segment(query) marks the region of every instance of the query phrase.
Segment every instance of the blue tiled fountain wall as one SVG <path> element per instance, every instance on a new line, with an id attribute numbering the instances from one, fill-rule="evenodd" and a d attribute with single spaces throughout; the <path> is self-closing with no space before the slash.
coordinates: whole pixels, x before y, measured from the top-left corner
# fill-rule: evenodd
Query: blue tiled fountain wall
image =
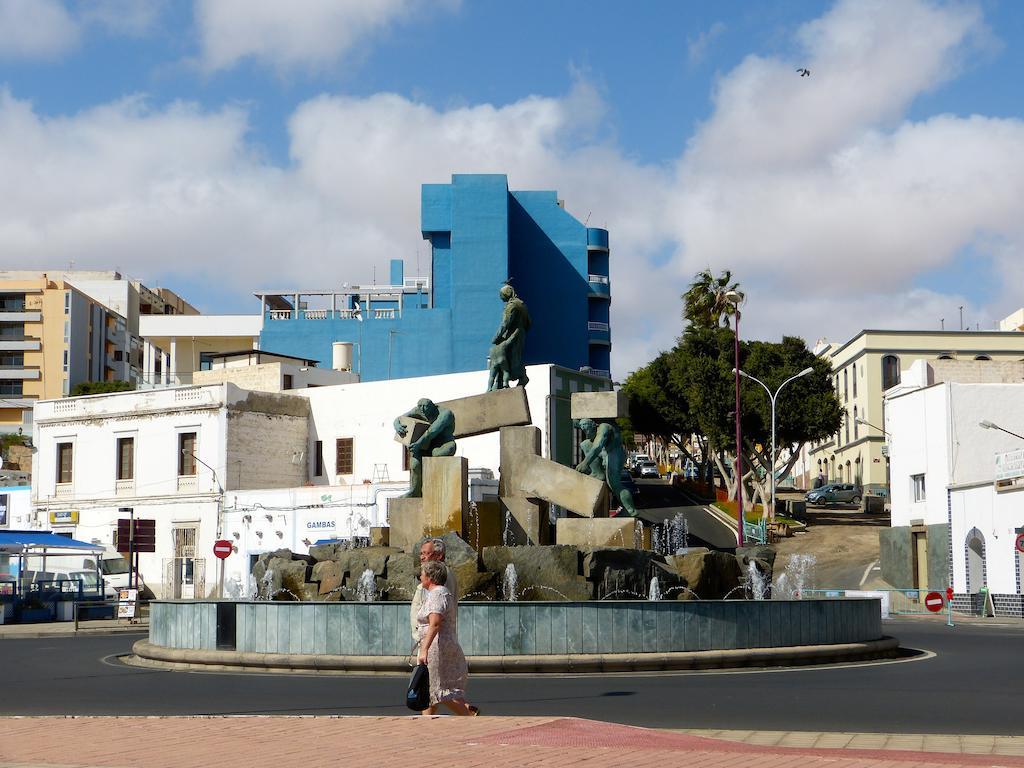
<path id="1" fill-rule="evenodd" d="M 882 638 L 879 599 L 767 601 L 639 601 L 459 603 L 459 641 L 468 656 L 498 656 L 567 654 L 661 653 L 865 642 Z M 409 603 L 332 602 L 328 603 L 208 601 L 162 601 L 151 603 L 150 643 L 168 648 L 286 654 L 378 656 L 400 656 L 410 653 Z"/>

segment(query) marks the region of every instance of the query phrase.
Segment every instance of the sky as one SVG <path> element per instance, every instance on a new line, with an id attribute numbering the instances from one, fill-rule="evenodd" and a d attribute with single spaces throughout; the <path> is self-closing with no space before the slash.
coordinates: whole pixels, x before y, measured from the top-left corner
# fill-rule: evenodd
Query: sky
<path id="1" fill-rule="evenodd" d="M 420 184 L 448 182 L 453 173 L 505 173 L 513 190 L 555 189 L 576 218 L 610 230 L 614 377 L 619 379 L 673 345 L 682 328 L 680 296 L 699 270 L 730 271 L 746 293 L 741 330 L 745 338 L 845 341 L 864 328 L 959 329 L 988 328 L 1024 305 L 1024 5 L 1014 0 L 680 1 L 520 0 L 0 0 L 0 269 L 116 269 L 151 286 L 165 285 L 210 314 L 258 312 L 253 290 L 311 289 L 371 281 L 394 258 L 404 258 L 407 276 L 429 268 L 429 247 L 419 232 Z"/>

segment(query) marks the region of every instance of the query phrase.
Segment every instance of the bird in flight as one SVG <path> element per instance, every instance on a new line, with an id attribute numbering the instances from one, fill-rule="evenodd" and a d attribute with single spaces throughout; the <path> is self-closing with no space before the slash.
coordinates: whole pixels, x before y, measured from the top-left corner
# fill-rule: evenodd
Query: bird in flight
<path id="1" fill-rule="evenodd" d="M 802 77 L 810 76 L 811 72 L 809 69 L 805 68 L 800 68 L 796 70 L 800 75 Z"/>

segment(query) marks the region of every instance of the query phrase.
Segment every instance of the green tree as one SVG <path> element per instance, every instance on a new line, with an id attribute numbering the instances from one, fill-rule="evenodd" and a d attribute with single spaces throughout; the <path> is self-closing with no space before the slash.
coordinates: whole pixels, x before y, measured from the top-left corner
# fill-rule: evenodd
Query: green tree
<path id="1" fill-rule="evenodd" d="M 76 385 L 71 391 L 71 396 L 102 394 L 126 391 L 131 391 L 135 389 L 134 383 L 124 381 L 102 381 L 100 382 L 82 382 Z"/>
<path id="2" fill-rule="evenodd" d="M 685 457 L 695 460 L 689 448 L 691 437 L 695 432 L 696 424 L 684 394 L 676 389 L 671 380 L 671 375 L 677 351 L 663 352 L 647 365 L 629 375 L 623 385 L 629 399 L 629 416 L 626 422 L 629 433 L 639 433 L 656 437 L 666 446 L 675 445 Z"/>

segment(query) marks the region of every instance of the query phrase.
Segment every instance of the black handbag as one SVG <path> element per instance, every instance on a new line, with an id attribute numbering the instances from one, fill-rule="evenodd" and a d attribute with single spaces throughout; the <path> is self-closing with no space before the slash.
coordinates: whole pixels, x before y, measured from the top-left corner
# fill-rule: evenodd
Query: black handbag
<path id="1" fill-rule="evenodd" d="M 428 668 L 426 664 L 418 664 L 412 674 L 407 691 L 406 704 L 409 709 L 418 712 L 425 710 L 430 707 L 430 689 Z"/>

